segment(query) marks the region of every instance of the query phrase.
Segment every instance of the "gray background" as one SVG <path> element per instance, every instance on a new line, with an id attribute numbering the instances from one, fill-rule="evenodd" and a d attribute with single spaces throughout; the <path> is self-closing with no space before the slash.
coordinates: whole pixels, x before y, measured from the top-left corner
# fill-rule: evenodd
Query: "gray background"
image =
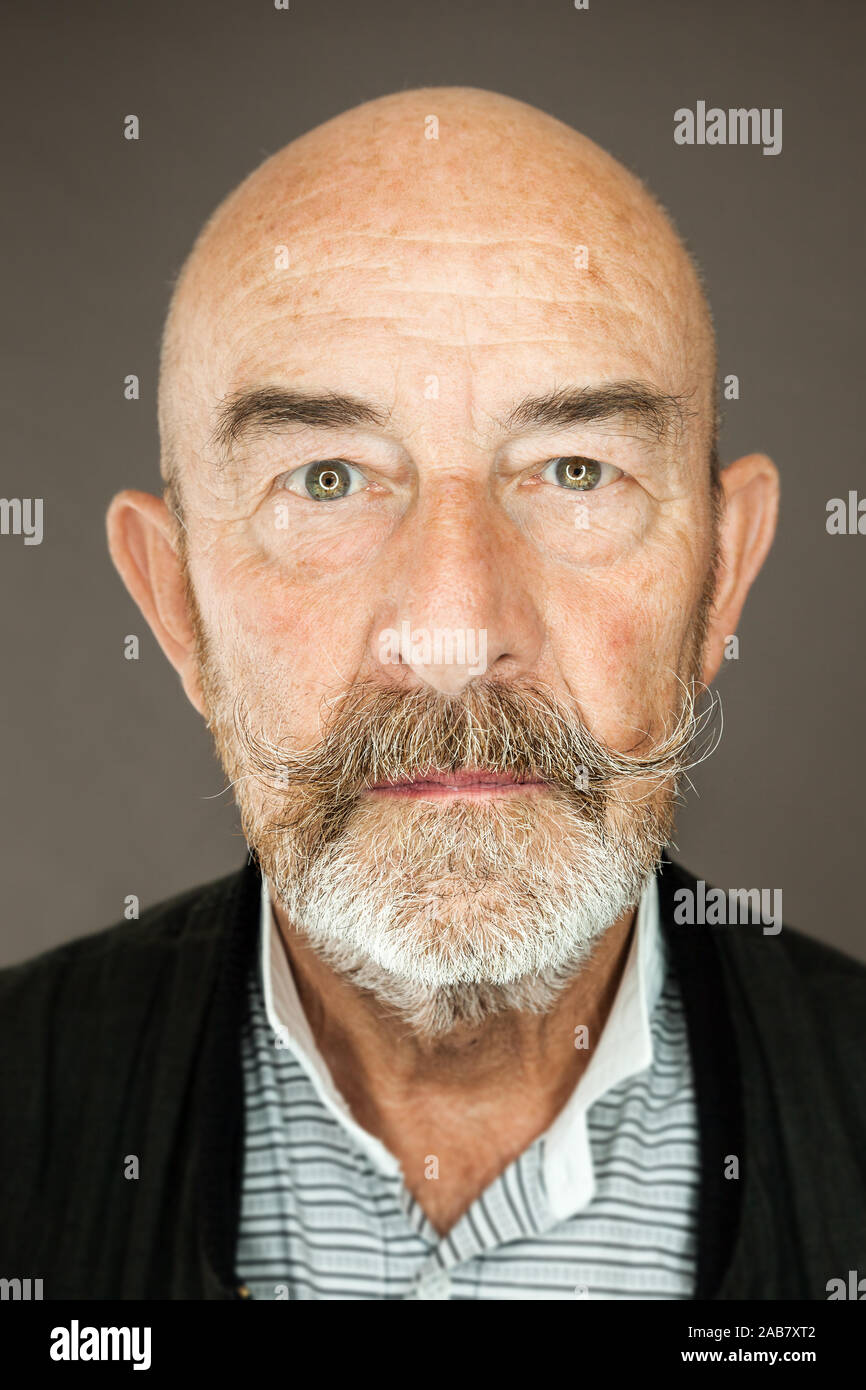
<path id="1" fill-rule="evenodd" d="M 158 340 L 172 279 L 210 209 L 261 159 L 313 125 L 367 98 L 414 85 L 466 84 L 500 90 L 540 106 L 589 134 L 646 179 L 669 208 L 705 270 L 718 323 L 721 373 L 739 375 L 742 399 L 726 407 L 723 458 L 758 448 L 774 456 L 784 476 L 780 535 L 741 621 L 741 656 L 720 673 L 726 730 L 723 746 L 699 772 L 677 834 L 680 859 L 698 875 L 726 887 L 782 888 L 786 921 L 866 959 L 858 876 L 863 861 L 864 537 L 826 535 L 826 502 L 862 483 L 860 304 L 862 28 L 855 3 L 779 0 L 594 0 L 580 13 L 569 0 L 291 0 L 291 10 L 214 0 L 101 5 L 79 2 L 5 7 L 2 98 L 5 139 L 3 441 L 2 496 L 45 498 L 45 539 L 39 547 L 1 536 L 3 961 L 17 960 L 118 919 L 131 892 L 146 905 L 240 865 L 244 843 L 206 733 L 110 564 L 104 541 L 104 507 L 117 488 L 159 486 L 155 399 Z M 701 99 L 710 105 L 784 108 L 784 150 L 775 158 L 754 147 L 677 147 L 672 113 Z M 123 400 L 123 377 L 132 371 L 142 378 L 140 402 Z M 138 144 L 121 138 L 128 112 L 142 119 Z M 123 638 L 140 634 L 141 660 L 124 660 Z"/>

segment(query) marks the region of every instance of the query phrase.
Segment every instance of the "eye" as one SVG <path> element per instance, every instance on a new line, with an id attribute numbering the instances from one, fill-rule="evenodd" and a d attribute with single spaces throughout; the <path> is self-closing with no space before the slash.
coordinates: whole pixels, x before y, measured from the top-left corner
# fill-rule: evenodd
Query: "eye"
<path id="1" fill-rule="evenodd" d="M 281 484 L 285 489 L 318 501 L 333 499 L 338 500 L 360 490 L 365 485 L 366 480 L 360 470 L 340 459 L 327 459 L 308 464 L 286 475 Z"/>
<path id="2" fill-rule="evenodd" d="M 539 475 L 546 481 L 554 482 L 567 490 L 578 491 L 596 490 L 615 481 L 623 475 L 622 471 L 612 465 L 580 456 L 562 456 L 552 460 Z"/>

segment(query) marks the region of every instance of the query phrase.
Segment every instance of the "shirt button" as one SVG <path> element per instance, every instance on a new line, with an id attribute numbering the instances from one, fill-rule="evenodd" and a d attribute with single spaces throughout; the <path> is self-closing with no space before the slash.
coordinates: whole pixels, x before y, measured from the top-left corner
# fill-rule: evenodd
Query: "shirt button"
<path id="1" fill-rule="evenodd" d="M 450 1300 L 451 1282 L 446 1270 L 433 1270 L 420 1278 L 417 1285 L 416 1298 L 423 1300 Z"/>

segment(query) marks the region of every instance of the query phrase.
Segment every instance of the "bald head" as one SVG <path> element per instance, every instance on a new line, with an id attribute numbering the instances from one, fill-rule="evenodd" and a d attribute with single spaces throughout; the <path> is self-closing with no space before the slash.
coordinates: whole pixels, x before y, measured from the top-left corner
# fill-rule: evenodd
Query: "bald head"
<path id="1" fill-rule="evenodd" d="M 163 475 L 176 482 L 188 467 L 207 467 L 221 403 L 245 386 L 270 383 L 285 371 L 279 347 L 302 352 L 303 375 L 334 391 L 326 366 L 337 333 L 357 356 L 359 378 L 366 375 L 365 358 L 388 338 L 396 352 L 425 338 L 434 355 L 506 350 L 509 339 L 549 349 L 553 367 L 556 347 L 571 339 L 587 380 L 605 363 L 629 356 L 627 377 L 647 376 L 682 405 L 711 451 L 715 436 L 715 353 L 711 316 L 697 271 L 666 213 L 639 180 L 593 142 L 548 115 L 511 98 L 470 88 L 427 88 L 384 97 L 348 111 L 296 140 L 263 163 L 216 209 L 198 238 L 179 276 L 166 324 L 160 372 L 159 410 Z M 390 405 L 399 386 L 399 365 L 386 387 Z"/>

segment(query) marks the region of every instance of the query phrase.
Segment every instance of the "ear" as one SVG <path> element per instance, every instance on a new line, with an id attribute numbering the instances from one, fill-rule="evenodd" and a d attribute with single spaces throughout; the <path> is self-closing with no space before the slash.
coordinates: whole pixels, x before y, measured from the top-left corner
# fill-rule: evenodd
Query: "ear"
<path id="1" fill-rule="evenodd" d="M 704 653 L 702 679 L 707 685 L 713 680 L 723 660 L 726 639 L 735 633 L 747 594 L 765 559 L 775 534 L 780 489 L 778 471 L 770 459 L 764 455 L 755 454 L 742 457 L 722 470 L 721 479 L 724 497 L 720 531 L 721 554 L 717 586 L 711 610 Z"/>
<path id="2" fill-rule="evenodd" d="M 195 652 L 195 634 L 187 606 L 183 569 L 175 544 L 175 522 L 163 500 L 145 492 L 123 491 L 113 498 L 107 513 L 107 532 L 110 555 L 128 590 L 140 609 L 166 656 L 180 676 L 185 691 L 193 706 L 206 718 L 206 711 L 201 689 Z"/>

